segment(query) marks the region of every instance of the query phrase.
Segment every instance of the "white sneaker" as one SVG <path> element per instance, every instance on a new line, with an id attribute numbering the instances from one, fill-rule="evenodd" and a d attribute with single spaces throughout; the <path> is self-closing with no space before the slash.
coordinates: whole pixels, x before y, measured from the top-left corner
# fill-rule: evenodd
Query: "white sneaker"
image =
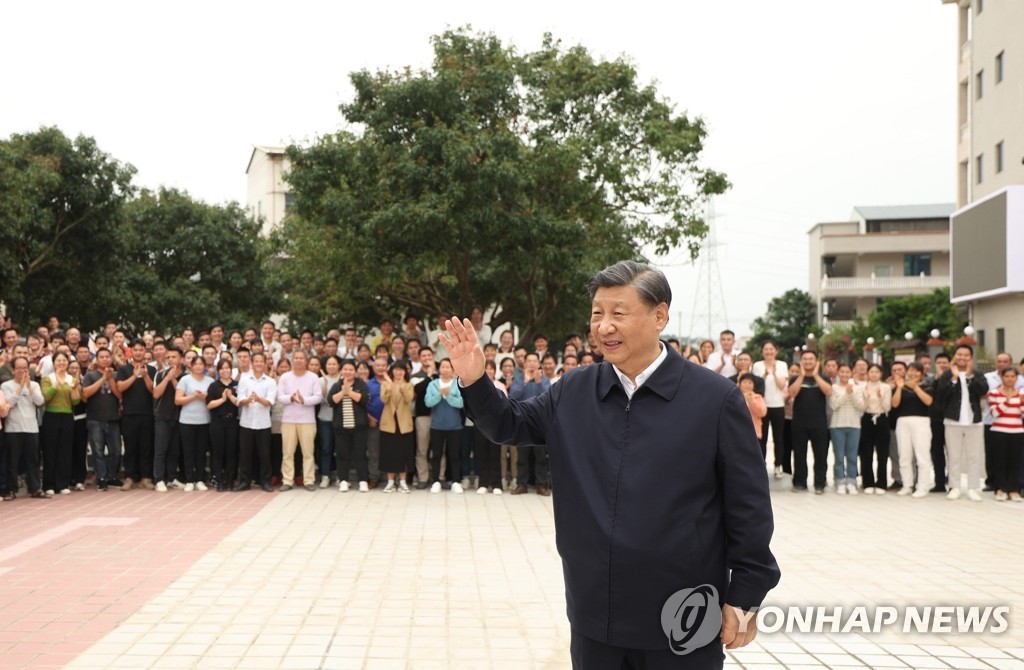
<path id="1" fill-rule="evenodd" d="M 160 481 L 156 484 L 155 489 L 155 491 L 160 492 L 167 492 L 168 490 L 166 485 L 164 481 Z"/>
<path id="2" fill-rule="evenodd" d="M 451 492 L 455 494 L 463 494 L 464 490 L 463 486 L 458 482 L 452 482 Z"/>
<path id="3" fill-rule="evenodd" d="M 997 491 L 994 496 L 996 501 L 1000 502 L 1004 502 L 1008 500 L 1008 496 L 1006 492 L 1002 491 Z"/>
<path id="4" fill-rule="evenodd" d="M 774 478 L 777 479 L 781 479 L 783 476 L 783 469 L 781 465 L 777 466 L 775 466 L 774 473 Z"/>
<path id="5" fill-rule="evenodd" d="M 45 491 L 45 494 L 51 497 L 52 497 L 55 495 L 55 491 L 53 489 L 49 489 Z"/>
<path id="6" fill-rule="evenodd" d="M 176 479 L 173 479 L 169 486 L 171 488 L 178 489 L 182 489 L 186 486 L 183 483 Z"/>
<path id="7" fill-rule="evenodd" d="M 947 495 L 947 500 L 956 500 L 960 498 L 962 494 L 961 488 L 952 488 Z"/>
<path id="8" fill-rule="evenodd" d="M 330 477 L 325 475 L 321 477 L 320 485 L 318 486 L 322 489 L 327 489 L 330 483 Z"/>
<path id="9" fill-rule="evenodd" d="M 846 495 L 847 491 L 845 483 L 841 483 L 836 485 L 836 494 L 841 495 Z"/>
<path id="10" fill-rule="evenodd" d="M 496 495 L 503 495 L 503 492 L 502 488 L 494 488 L 493 490 L 493 494 Z"/>
<path id="11" fill-rule="evenodd" d="M 979 492 L 973 489 L 968 489 L 968 497 L 971 501 L 978 502 L 982 502 L 982 498 Z"/>
<path id="12" fill-rule="evenodd" d="M 875 493 L 875 488 L 873 487 L 868 487 L 864 489 L 864 493 L 868 495 L 871 495 Z"/>
<path id="13" fill-rule="evenodd" d="M 463 489 L 472 487 L 471 486 L 471 482 L 469 477 L 463 477 L 460 484 Z"/>
<path id="14" fill-rule="evenodd" d="M 66 488 L 62 489 L 61 489 L 59 493 L 62 495 L 68 495 L 71 493 L 70 489 Z"/>
<path id="15" fill-rule="evenodd" d="M 76 491 L 84 491 L 85 489 L 85 484 L 80 482 L 75 484 L 74 489 Z"/>
<path id="16" fill-rule="evenodd" d="M 910 495 L 913 491 L 912 487 L 904 486 L 896 494 L 900 496 L 905 496 Z"/>
<path id="17" fill-rule="evenodd" d="M 433 483 L 430 489 L 431 494 L 435 494 L 440 493 L 442 486 L 441 488 L 441 483 L 438 481 Z"/>
<path id="18" fill-rule="evenodd" d="M 195 486 L 196 490 L 201 491 L 206 491 L 209 489 L 203 481 L 198 481 L 200 482 L 196 482 Z"/>
<path id="19" fill-rule="evenodd" d="M 402 493 L 411 493 L 410 489 L 406 481 L 403 480 L 399 482 L 399 486 L 398 490 Z"/>
<path id="20" fill-rule="evenodd" d="M 349 492 L 349 483 L 346 479 L 339 482 L 338 489 L 339 492 Z"/>
<path id="21" fill-rule="evenodd" d="M 389 480 L 387 484 L 384 488 L 382 492 L 385 493 L 394 493 L 397 489 L 394 480 Z"/>
<path id="22" fill-rule="evenodd" d="M 487 487 L 479 487 L 477 490 L 477 494 L 484 494 L 488 493 L 488 491 Z"/>
<path id="23" fill-rule="evenodd" d="M 929 494 L 929 489 L 923 487 L 919 487 L 911 496 L 913 498 L 926 498 Z"/>
<path id="24" fill-rule="evenodd" d="M 184 485 L 184 491 L 187 492 L 191 492 L 195 490 L 195 485 L 192 483 L 188 483 Z"/>
<path id="25" fill-rule="evenodd" d="M 876 487 L 874 493 L 877 495 L 886 495 L 887 492 L 885 488 L 880 487 Z"/>
<path id="26" fill-rule="evenodd" d="M 368 482 L 364 481 L 360 481 L 358 485 L 358 488 L 359 492 L 367 492 L 369 491 Z"/>
<path id="27" fill-rule="evenodd" d="M 848 483 L 847 488 L 848 494 L 852 496 L 858 495 L 858 491 L 856 483 Z"/>

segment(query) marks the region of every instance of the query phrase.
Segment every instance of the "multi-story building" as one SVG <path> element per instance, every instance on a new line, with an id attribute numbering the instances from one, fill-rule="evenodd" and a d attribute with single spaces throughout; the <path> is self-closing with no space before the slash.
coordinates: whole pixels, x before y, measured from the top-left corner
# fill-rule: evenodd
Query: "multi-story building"
<path id="1" fill-rule="evenodd" d="M 956 207 L 952 203 L 946 204 L 854 208 L 850 222 L 818 223 L 809 232 L 809 279 L 810 293 L 818 308 L 818 322 L 828 327 L 847 325 L 857 316 L 866 319 L 886 299 L 929 293 L 937 288 L 948 288 L 950 284 L 949 259 L 949 217 Z"/>
<path id="2" fill-rule="evenodd" d="M 978 341 L 988 352 L 1009 351 L 1018 361 L 1024 353 L 1024 38 L 1024 2 L 1017 0 L 942 0 L 946 4 L 955 4 L 959 13 L 956 51 L 958 98 L 957 159 L 957 211 L 951 218 L 951 295 L 954 302 L 966 305 Z"/>
<path id="3" fill-rule="evenodd" d="M 255 145 L 246 169 L 247 185 L 247 207 L 251 216 L 263 222 L 262 233 L 266 235 L 277 226 L 284 217 L 291 204 L 291 195 L 283 176 L 289 167 L 284 148 Z"/>

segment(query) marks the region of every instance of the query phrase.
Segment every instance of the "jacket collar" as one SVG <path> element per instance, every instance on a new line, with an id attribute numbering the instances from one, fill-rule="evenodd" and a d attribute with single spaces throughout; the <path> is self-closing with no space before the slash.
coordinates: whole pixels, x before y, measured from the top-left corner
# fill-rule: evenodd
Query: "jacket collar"
<path id="1" fill-rule="evenodd" d="M 666 400 L 672 400 L 681 382 L 681 378 L 684 372 L 686 361 L 673 349 L 666 345 L 667 351 L 666 359 L 654 372 L 651 376 L 636 392 L 647 389 Z M 618 388 L 625 394 L 620 381 L 612 365 L 607 362 L 602 362 L 600 366 L 598 384 L 598 392 L 600 400 L 605 400 L 614 388 Z"/>

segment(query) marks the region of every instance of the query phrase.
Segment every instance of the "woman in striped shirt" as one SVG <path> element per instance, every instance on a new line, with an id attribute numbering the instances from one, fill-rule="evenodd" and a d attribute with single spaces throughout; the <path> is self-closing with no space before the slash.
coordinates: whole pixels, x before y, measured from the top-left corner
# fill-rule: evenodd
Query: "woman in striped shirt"
<path id="1" fill-rule="evenodd" d="M 995 500 L 1002 502 L 1008 499 L 1014 502 L 1021 502 L 1019 477 L 1022 452 L 1024 448 L 1024 423 L 1022 423 L 1022 403 L 1021 390 L 1016 388 L 1018 373 L 1016 368 L 1010 367 L 999 372 L 1002 385 L 988 392 L 989 410 L 993 417 L 991 432 L 992 451 L 994 463 L 989 466 L 995 490 Z"/>

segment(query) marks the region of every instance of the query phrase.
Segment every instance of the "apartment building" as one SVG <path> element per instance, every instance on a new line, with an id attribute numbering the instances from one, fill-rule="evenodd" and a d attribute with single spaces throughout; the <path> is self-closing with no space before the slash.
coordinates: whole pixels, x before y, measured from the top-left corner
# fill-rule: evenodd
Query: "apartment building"
<path id="1" fill-rule="evenodd" d="M 935 289 L 950 287 L 949 218 L 956 205 L 941 204 L 854 208 L 850 221 L 816 224 L 809 232 L 809 291 L 817 306 L 818 322 L 827 327 L 849 325 L 856 316 L 865 319 L 886 299 L 929 293 Z"/>
<path id="2" fill-rule="evenodd" d="M 277 226 L 284 217 L 291 204 L 291 196 L 284 175 L 289 167 L 284 148 L 256 145 L 253 149 L 246 169 L 247 187 L 247 209 L 252 217 L 263 220 L 262 234 L 266 235 Z"/>
<path id="3" fill-rule="evenodd" d="M 965 305 L 980 345 L 991 355 L 999 351 L 1008 351 L 1019 361 L 1024 354 L 1024 37 L 1024 3 L 1020 0 L 943 0 L 943 4 L 954 4 L 959 14 L 956 48 L 956 79 L 958 90 L 957 167 L 957 210 L 951 218 L 951 295 L 954 302 Z"/>

